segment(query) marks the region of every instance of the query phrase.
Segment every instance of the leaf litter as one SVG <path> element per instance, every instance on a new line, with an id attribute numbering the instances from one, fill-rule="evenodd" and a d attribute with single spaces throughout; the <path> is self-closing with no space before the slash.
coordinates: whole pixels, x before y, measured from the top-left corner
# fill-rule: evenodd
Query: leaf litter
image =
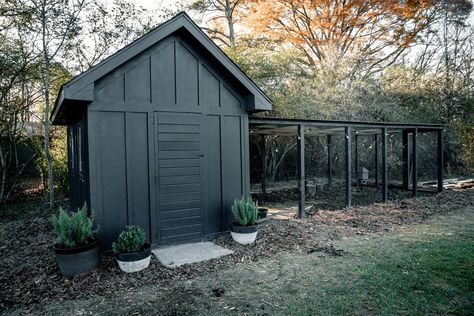
<path id="1" fill-rule="evenodd" d="M 157 260 L 152 260 L 148 269 L 134 274 L 126 274 L 120 271 L 111 253 L 103 254 L 101 263 L 97 269 L 89 273 L 67 280 L 61 276 L 52 250 L 53 238 L 50 218 L 42 216 L 14 218 L 0 222 L 0 293 L 0 311 L 23 310 L 41 310 L 47 304 L 60 301 L 101 297 L 107 298 L 117 291 L 136 290 L 145 285 L 157 285 L 164 300 L 168 297 L 172 303 L 178 301 L 184 303 L 177 306 L 163 303 L 163 311 L 184 314 L 191 311 L 185 306 L 193 304 L 193 295 L 207 295 L 218 297 L 225 295 L 225 291 L 219 287 L 207 294 L 184 291 L 169 291 L 170 287 L 178 281 L 186 281 L 235 266 L 270 258 L 281 252 L 317 253 L 329 256 L 343 256 L 349 254 L 342 249 L 336 249 L 332 244 L 335 240 L 354 235 L 370 233 L 382 233 L 399 229 L 403 226 L 422 222 L 433 215 L 465 210 L 474 210 L 474 189 L 449 190 L 436 195 L 432 194 L 413 199 L 398 199 L 385 204 L 378 203 L 345 209 L 341 208 L 325 208 L 315 204 L 308 212 L 306 219 L 297 219 L 291 216 L 285 219 L 274 218 L 259 224 L 258 236 L 256 242 L 249 246 L 237 245 L 227 233 L 213 239 L 215 243 L 233 250 L 234 254 L 208 261 L 169 269 L 160 266 Z M 280 211 L 295 212 L 295 202 L 266 201 L 266 206 L 270 207 L 270 213 Z"/>

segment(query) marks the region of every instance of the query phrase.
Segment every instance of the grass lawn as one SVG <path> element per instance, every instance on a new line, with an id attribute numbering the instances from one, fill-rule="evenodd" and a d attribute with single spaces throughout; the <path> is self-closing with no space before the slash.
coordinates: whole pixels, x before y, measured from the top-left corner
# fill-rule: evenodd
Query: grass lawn
<path id="1" fill-rule="evenodd" d="M 166 286 L 162 284 L 141 287 L 137 290 L 117 292 L 109 296 L 85 300 L 67 301 L 47 306 L 46 311 L 51 314 L 91 313 L 96 314 L 127 314 L 158 313 L 162 315 L 198 314 L 205 315 L 385 315 L 408 315 L 443 314 L 474 315 L 474 212 L 467 210 L 465 212 L 432 218 L 424 224 L 404 227 L 402 232 L 394 233 L 366 235 L 341 239 L 333 243 L 334 248 L 343 250 L 342 256 L 319 250 L 313 252 L 281 253 L 270 259 L 265 259 L 258 262 L 244 262 L 229 269 Z"/>
<path id="2" fill-rule="evenodd" d="M 422 225 L 401 235 L 381 239 L 376 238 L 368 242 L 345 243 L 353 258 L 334 263 L 333 270 L 328 273 L 338 282 L 324 282 L 324 278 L 330 278 L 321 273 L 304 273 L 298 282 L 308 283 L 307 292 L 302 295 L 300 287 L 293 287 L 296 293 L 301 293 L 289 298 L 284 308 L 288 313 L 302 315 L 327 314 L 376 314 L 380 315 L 401 314 L 411 315 L 444 314 L 466 315 L 474 313 L 474 238 L 473 221 L 462 218 L 446 218 L 445 223 L 439 222 L 432 226 Z M 309 261 L 305 268 L 311 269 Z"/>

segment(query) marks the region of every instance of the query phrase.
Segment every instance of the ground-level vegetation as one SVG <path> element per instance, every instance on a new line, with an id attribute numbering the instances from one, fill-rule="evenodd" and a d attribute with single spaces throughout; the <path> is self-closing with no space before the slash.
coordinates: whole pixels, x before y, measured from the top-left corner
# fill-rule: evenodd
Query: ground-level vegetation
<path id="1" fill-rule="evenodd" d="M 149 268 L 136 274 L 122 274 L 112 255 L 105 253 L 102 257 L 102 263 L 95 271 L 68 281 L 61 276 L 51 247 L 54 242 L 49 212 L 43 199 L 32 197 L 0 209 L 0 293 L 0 307 L 3 313 L 42 313 L 60 315 L 75 313 L 111 314 L 158 313 L 163 315 L 200 314 L 303 314 L 454 314 L 467 315 L 473 313 L 474 277 L 474 190 L 468 189 L 427 195 L 414 199 L 399 199 L 386 204 L 371 204 L 350 209 L 318 209 L 305 219 L 293 218 L 297 206 L 290 202 L 270 204 L 271 219 L 261 224 L 256 242 L 248 247 L 234 243 L 228 234 L 214 239 L 217 244 L 233 250 L 234 254 L 209 261 L 169 269 L 162 266 L 153 257 Z"/>

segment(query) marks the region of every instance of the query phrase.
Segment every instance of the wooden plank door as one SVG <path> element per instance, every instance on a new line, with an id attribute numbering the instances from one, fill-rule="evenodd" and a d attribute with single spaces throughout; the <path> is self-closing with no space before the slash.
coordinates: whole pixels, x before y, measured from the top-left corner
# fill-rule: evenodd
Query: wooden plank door
<path id="1" fill-rule="evenodd" d="M 158 217 L 158 228 L 160 243 L 164 244 L 200 240 L 203 234 L 203 209 L 201 168 L 203 156 L 201 152 L 201 115 L 194 113 L 156 112 L 155 116 L 156 134 L 157 177 Z"/>
<path id="2" fill-rule="evenodd" d="M 84 203 L 88 202 L 88 167 L 87 134 L 85 120 L 85 116 L 83 116 L 68 127 L 68 141 L 69 169 L 70 174 L 69 178 L 70 194 L 70 209 L 75 211 L 79 208 L 83 207 Z"/>

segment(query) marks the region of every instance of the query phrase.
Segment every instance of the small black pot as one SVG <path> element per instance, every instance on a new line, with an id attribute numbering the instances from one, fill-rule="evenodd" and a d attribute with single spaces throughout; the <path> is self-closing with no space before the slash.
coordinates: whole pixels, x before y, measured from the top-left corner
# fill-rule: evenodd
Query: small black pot
<path id="1" fill-rule="evenodd" d="M 140 252 L 124 253 L 119 253 L 115 255 L 116 259 L 123 262 L 129 262 L 138 261 L 146 258 L 150 256 L 151 254 L 151 248 L 150 244 L 146 243 L 144 246 L 143 250 L 139 251 Z"/>
<path id="2" fill-rule="evenodd" d="M 268 208 L 260 207 L 258 209 L 258 219 L 263 219 L 267 217 L 268 213 Z"/>
<path id="3" fill-rule="evenodd" d="M 235 222 L 231 224 L 231 231 L 235 233 L 242 234 L 246 234 L 255 233 L 257 230 L 257 225 L 249 226 L 241 226 L 239 223 Z"/>
<path id="4" fill-rule="evenodd" d="M 68 278 L 74 277 L 76 275 L 88 272 L 96 268 L 100 261 L 100 239 L 95 239 L 94 241 L 84 246 L 73 248 L 63 248 L 56 244 L 53 247 L 60 270 L 63 275 Z"/>

